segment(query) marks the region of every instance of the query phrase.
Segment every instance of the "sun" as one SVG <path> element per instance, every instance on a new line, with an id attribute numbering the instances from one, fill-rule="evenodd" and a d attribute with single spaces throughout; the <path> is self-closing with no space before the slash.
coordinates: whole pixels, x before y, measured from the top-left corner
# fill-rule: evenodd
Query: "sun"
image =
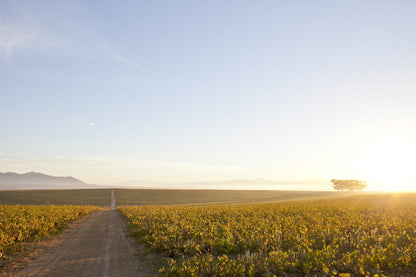
<path id="1" fill-rule="evenodd" d="M 369 147 L 360 162 L 360 167 L 361 175 L 369 180 L 369 190 L 372 183 L 371 188 L 372 190 L 395 191 L 416 191 L 416 171 L 414 167 L 414 162 L 416 155 L 416 143 L 413 143 L 407 140 L 386 140 L 374 144 Z"/>

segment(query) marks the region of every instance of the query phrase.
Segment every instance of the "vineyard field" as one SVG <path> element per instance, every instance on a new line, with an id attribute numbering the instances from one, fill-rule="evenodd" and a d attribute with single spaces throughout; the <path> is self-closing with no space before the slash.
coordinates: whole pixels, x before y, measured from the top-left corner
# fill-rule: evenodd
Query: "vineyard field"
<path id="1" fill-rule="evenodd" d="M 285 191 L 239 190 L 186 190 L 164 189 L 114 189 L 115 196 L 118 205 L 170 205 L 185 204 L 189 205 L 194 204 L 221 204 L 271 202 L 286 200 L 294 200 L 318 198 L 333 197 L 338 197 L 352 194 L 347 192 L 298 191 Z M 111 204 L 111 189 L 77 189 L 73 190 L 42 190 L 0 191 L 0 205 L 91 205 L 105 207 Z"/>
<path id="2" fill-rule="evenodd" d="M 0 191 L 0 205 L 83 205 L 106 206 L 110 206 L 111 202 L 111 189 L 75 189 L 71 190 L 27 190 L 5 191 Z"/>
<path id="3" fill-rule="evenodd" d="M 147 246 L 148 251 L 162 253 L 167 256 L 168 262 L 159 270 L 162 274 L 172 276 L 407 276 L 414 276 L 416 269 L 416 194 L 360 195 L 335 199 L 327 199 L 279 202 L 275 203 L 196 206 L 151 206 L 119 207 L 120 211 L 129 221 L 132 233 Z"/>
<path id="4" fill-rule="evenodd" d="M 6 259 L 8 255 L 21 250 L 22 243 L 40 241 L 59 232 L 68 223 L 97 209 L 96 207 L 88 206 L 14 206 L 0 205 L 0 261 Z"/>
<path id="5" fill-rule="evenodd" d="M 276 190 L 191 190 L 169 189 L 114 189 L 118 205 L 179 205 L 184 204 L 188 205 L 213 204 L 228 204 L 249 203 L 270 202 L 305 199 L 333 197 L 352 194 L 347 192 L 319 191 L 282 191 Z"/>

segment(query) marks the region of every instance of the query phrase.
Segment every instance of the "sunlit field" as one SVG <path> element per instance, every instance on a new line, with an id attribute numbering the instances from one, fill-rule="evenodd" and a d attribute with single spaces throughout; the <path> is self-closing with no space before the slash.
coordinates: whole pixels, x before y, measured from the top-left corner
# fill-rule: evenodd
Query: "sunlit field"
<path id="1" fill-rule="evenodd" d="M 194 206 L 158 206 L 124 207 L 119 209 L 130 223 L 132 232 L 140 242 L 145 243 L 149 251 L 165 254 L 168 258 L 166 265 L 159 269 L 161 273 L 171 276 L 413 276 L 416 271 L 416 194 L 406 194 L 362 195 L 339 199 L 311 200 L 261 204 Z"/>
<path id="2" fill-rule="evenodd" d="M 59 232 L 68 223 L 97 209 L 96 207 L 88 206 L 12 206 L 2 205 L 0 208 L 0 269 L 2 266 L 2 260 L 6 259 L 9 254 L 20 251 L 23 243 L 40 241 Z"/>

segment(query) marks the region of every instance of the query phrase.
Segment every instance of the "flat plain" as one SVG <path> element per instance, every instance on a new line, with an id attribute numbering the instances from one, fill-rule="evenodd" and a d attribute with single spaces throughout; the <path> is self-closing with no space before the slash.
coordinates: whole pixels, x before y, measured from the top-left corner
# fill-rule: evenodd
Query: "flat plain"
<path id="1" fill-rule="evenodd" d="M 195 204 L 228 204 L 249 203 L 270 202 L 335 197 L 348 196 L 355 193 L 341 192 L 319 191 L 289 191 L 267 190 L 186 190 L 164 189 L 114 189 L 117 205 L 179 205 L 184 204 L 188 205 Z M 111 193 L 112 189 L 76 189 L 72 190 L 33 190 L 11 191 L 0 191 L 0 205 L 92 205 L 104 207 L 111 205 Z"/>
<path id="2" fill-rule="evenodd" d="M 83 205 L 106 206 L 110 206 L 111 202 L 111 189 L 77 189 L 73 190 L 26 190 L 4 191 L 0 191 L 0 205 Z"/>

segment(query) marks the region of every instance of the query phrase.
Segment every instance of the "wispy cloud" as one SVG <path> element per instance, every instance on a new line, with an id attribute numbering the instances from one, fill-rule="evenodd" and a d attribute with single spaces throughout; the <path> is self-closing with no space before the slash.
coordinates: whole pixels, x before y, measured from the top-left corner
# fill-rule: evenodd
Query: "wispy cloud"
<path id="1" fill-rule="evenodd" d="M 128 66 L 130 66 L 140 71 L 143 71 L 143 67 L 139 64 L 133 60 L 126 57 L 115 51 L 110 46 L 106 45 L 102 47 L 103 51 L 103 53 L 119 62 Z"/>
<path id="2" fill-rule="evenodd" d="M 21 31 L 16 30 L 11 26 L 0 26 L 0 51 L 6 59 L 11 59 L 12 55 L 17 49 L 21 49 L 26 47 L 26 45 L 31 44 L 31 41 L 33 41 L 34 37 L 33 35 L 26 34 Z"/>
<path id="3" fill-rule="evenodd" d="M 11 60 L 15 56 L 21 54 L 25 54 L 29 52 L 38 54 L 47 53 L 47 51 L 58 46 L 56 41 L 54 41 L 54 37 L 46 34 L 35 24 L 29 26 L 21 25 L 14 23 L 4 23 L 0 25 L 0 54 L 4 59 Z"/>
<path id="4" fill-rule="evenodd" d="M 40 3 L 36 1 L 5 1 L 8 3 L 0 7 L 0 61 L 4 60 L 11 62 L 16 58 L 20 56 L 71 57 L 82 59 L 106 59 L 115 61 L 122 65 L 138 71 L 143 71 L 142 66 L 134 60 L 119 52 L 107 41 L 101 37 L 85 22 L 76 13 L 83 8 L 72 3 L 57 1 L 50 1 Z"/>
<path id="5" fill-rule="evenodd" d="M 56 48 L 60 47 L 59 36 L 54 35 L 51 31 L 51 27 L 56 25 L 60 22 L 58 14 L 51 17 L 54 5 L 49 6 L 44 4 L 26 1 L 18 1 L 4 1 L 0 7 L 0 56 L 9 60 L 16 56 L 23 54 L 44 54 L 51 53 L 51 48 Z"/>

